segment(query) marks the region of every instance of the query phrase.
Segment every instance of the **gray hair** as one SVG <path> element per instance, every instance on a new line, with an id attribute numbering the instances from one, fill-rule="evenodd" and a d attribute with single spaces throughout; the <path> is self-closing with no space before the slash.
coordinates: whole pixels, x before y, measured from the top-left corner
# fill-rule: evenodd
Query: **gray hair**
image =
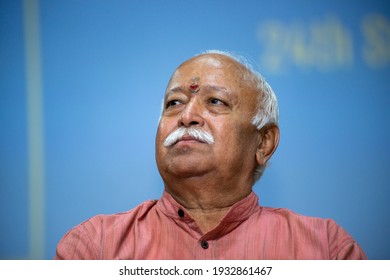
<path id="1" fill-rule="evenodd" d="M 273 124 L 278 126 L 279 118 L 279 112 L 277 98 L 275 94 L 270 86 L 259 72 L 255 71 L 250 63 L 244 57 L 233 54 L 229 52 L 218 50 L 207 50 L 201 54 L 217 54 L 226 56 L 232 59 L 244 67 L 247 73 L 243 73 L 245 79 L 254 83 L 257 91 L 259 95 L 258 98 L 258 107 L 257 112 L 252 119 L 252 124 L 256 126 L 257 130 L 260 130 L 264 127 Z M 256 182 L 262 175 L 267 165 L 258 165 L 255 170 L 254 175 L 254 182 Z"/>

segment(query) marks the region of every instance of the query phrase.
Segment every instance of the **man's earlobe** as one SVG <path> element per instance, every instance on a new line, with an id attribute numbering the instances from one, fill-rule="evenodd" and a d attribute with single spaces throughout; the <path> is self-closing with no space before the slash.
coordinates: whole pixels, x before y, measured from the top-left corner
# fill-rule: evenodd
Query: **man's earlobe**
<path id="1" fill-rule="evenodd" d="M 277 125 L 272 124 L 264 127 L 259 131 L 260 134 L 258 147 L 256 153 L 256 160 L 259 165 L 265 165 L 275 151 L 279 143 L 279 139 L 280 135 L 279 129 Z"/>

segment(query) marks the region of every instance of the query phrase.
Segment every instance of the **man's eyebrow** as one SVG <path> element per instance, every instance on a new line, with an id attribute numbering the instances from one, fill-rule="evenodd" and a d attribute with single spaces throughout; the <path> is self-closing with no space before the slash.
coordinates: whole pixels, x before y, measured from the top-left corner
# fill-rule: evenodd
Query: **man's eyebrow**
<path id="1" fill-rule="evenodd" d="M 227 96 L 231 100 L 235 99 L 234 96 L 231 91 L 227 88 L 222 86 L 208 84 L 206 85 L 201 85 L 200 87 L 200 91 L 203 91 L 209 93 L 221 93 Z M 191 94 L 189 88 L 182 86 L 174 86 L 174 87 L 167 89 L 167 90 L 164 96 L 164 102 L 172 95 L 176 93 L 189 94 Z"/>
<path id="2" fill-rule="evenodd" d="M 176 86 L 178 87 L 174 87 L 167 90 L 166 94 L 168 95 L 172 93 L 180 92 L 184 92 L 186 90 L 181 86 Z"/>
<path id="3" fill-rule="evenodd" d="M 164 100 L 168 100 L 166 99 L 171 95 L 175 93 L 183 93 L 184 91 L 183 87 L 179 86 L 178 86 L 176 87 L 175 87 L 167 89 L 164 95 Z"/>

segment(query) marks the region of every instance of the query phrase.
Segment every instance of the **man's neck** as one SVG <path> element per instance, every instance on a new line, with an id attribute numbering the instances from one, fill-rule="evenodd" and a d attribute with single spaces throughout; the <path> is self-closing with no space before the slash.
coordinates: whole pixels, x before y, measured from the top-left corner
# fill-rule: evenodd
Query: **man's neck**
<path id="1" fill-rule="evenodd" d="M 205 234 L 213 229 L 218 226 L 218 225 L 226 214 L 229 211 L 230 207 L 224 207 L 226 208 L 208 209 L 210 210 L 198 209 L 187 209 L 187 210 L 198 226 L 203 234 Z"/>
<path id="2" fill-rule="evenodd" d="M 227 213 L 231 207 L 231 206 L 245 197 L 251 192 L 251 186 L 238 185 L 232 186 L 226 183 L 216 184 L 212 182 L 205 181 L 198 178 L 190 178 L 192 179 L 181 180 L 177 180 L 174 185 L 165 184 L 165 190 L 179 203 L 188 211 L 199 227 L 202 233 L 206 233 L 216 227 Z"/>

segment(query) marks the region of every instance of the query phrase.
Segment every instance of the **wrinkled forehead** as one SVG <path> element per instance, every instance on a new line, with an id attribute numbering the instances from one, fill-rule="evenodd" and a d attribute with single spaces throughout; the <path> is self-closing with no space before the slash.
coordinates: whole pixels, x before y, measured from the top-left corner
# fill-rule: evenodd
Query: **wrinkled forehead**
<path id="1" fill-rule="evenodd" d="M 225 56 L 213 54 L 209 54 L 205 55 L 201 55 L 193 58 L 181 64 L 173 74 L 168 84 L 167 89 L 168 92 L 171 88 L 180 87 L 188 87 L 193 85 L 194 81 L 201 86 L 201 85 L 210 84 L 222 86 L 229 88 L 232 91 L 236 91 L 245 87 L 251 86 L 245 78 L 247 71 L 245 67 L 233 59 Z"/>

